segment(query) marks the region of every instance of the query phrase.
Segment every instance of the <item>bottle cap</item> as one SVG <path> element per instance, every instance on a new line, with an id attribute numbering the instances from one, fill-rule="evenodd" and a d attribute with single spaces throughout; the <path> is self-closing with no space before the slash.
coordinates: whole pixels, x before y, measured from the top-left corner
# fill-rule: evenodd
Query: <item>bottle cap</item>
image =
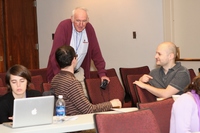
<path id="1" fill-rule="evenodd" d="M 58 98 L 63 98 L 63 95 L 58 95 Z"/>

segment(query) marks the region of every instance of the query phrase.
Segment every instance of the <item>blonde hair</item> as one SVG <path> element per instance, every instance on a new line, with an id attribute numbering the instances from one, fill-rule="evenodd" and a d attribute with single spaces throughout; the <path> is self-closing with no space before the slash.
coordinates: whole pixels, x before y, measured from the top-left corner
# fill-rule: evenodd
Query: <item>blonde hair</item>
<path id="1" fill-rule="evenodd" d="M 84 7 L 77 7 L 72 11 L 72 15 L 71 15 L 74 19 L 74 15 L 77 9 L 78 10 L 79 9 L 80 10 L 84 10 L 86 13 L 88 17 L 88 10 Z"/>

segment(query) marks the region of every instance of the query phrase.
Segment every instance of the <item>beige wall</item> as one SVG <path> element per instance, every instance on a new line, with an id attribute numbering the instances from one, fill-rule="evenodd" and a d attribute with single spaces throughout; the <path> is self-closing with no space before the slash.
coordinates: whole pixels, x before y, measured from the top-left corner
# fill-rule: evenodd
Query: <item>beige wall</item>
<path id="1" fill-rule="evenodd" d="M 200 44 L 200 36 L 199 38 L 200 32 L 200 25 L 199 27 L 200 21 L 200 16 L 198 15 L 200 11 L 199 4 L 200 6 L 200 1 L 198 0 L 163 0 L 164 2 L 164 27 L 165 35 L 164 40 L 169 40 L 173 42 L 179 47 L 180 51 L 180 58 L 200 58 L 199 48 Z M 198 68 L 200 68 L 200 62 L 198 61 L 183 61 L 182 64 L 188 68 L 193 68 L 195 71 L 197 75 L 198 73 Z"/>
<path id="2" fill-rule="evenodd" d="M 115 68 L 118 73 L 119 67 L 136 67 L 146 65 L 148 65 L 152 70 L 155 66 L 155 61 L 154 57 L 156 48 L 159 43 L 163 42 L 163 11 L 162 0 L 91 0 L 93 1 L 85 0 L 37 0 L 38 36 L 39 42 L 39 46 L 40 68 L 46 67 L 48 59 L 52 44 L 52 40 L 51 35 L 55 30 L 59 22 L 65 18 L 69 18 L 73 9 L 78 6 L 84 6 L 88 8 L 90 20 L 94 27 L 97 35 L 104 58 L 106 61 L 106 68 Z M 132 34 L 133 31 L 136 31 L 137 35 L 137 39 L 133 39 Z"/>

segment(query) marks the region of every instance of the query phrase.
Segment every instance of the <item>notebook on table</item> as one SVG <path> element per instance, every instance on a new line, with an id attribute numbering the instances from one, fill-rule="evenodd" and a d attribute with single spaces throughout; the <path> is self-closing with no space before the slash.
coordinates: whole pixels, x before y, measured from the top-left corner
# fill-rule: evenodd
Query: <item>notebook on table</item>
<path id="1" fill-rule="evenodd" d="M 16 128 L 30 126 L 40 125 L 47 124 L 51 124 L 53 121 L 54 102 L 54 96 L 43 96 L 39 97 L 34 97 L 28 98 L 16 99 L 14 100 L 13 117 L 13 122 L 7 122 L 3 123 L 3 125 L 8 126 L 12 128 Z"/>

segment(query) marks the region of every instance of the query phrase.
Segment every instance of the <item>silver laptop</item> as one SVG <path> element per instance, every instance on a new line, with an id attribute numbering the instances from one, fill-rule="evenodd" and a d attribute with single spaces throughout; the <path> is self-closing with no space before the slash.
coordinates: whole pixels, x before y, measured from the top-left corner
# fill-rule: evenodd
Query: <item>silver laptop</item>
<path id="1" fill-rule="evenodd" d="M 6 122 L 2 124 L 13 128 L 17 128 L 22 127 L 40 125 L 47 124 L 51 124 L 53 121 L 54 102 L 54 96 L 43 96 L 39 97 L 34 97 L 28 98 L 16 99 L 14 100 L 13 117 L 13 122 Z"/>

